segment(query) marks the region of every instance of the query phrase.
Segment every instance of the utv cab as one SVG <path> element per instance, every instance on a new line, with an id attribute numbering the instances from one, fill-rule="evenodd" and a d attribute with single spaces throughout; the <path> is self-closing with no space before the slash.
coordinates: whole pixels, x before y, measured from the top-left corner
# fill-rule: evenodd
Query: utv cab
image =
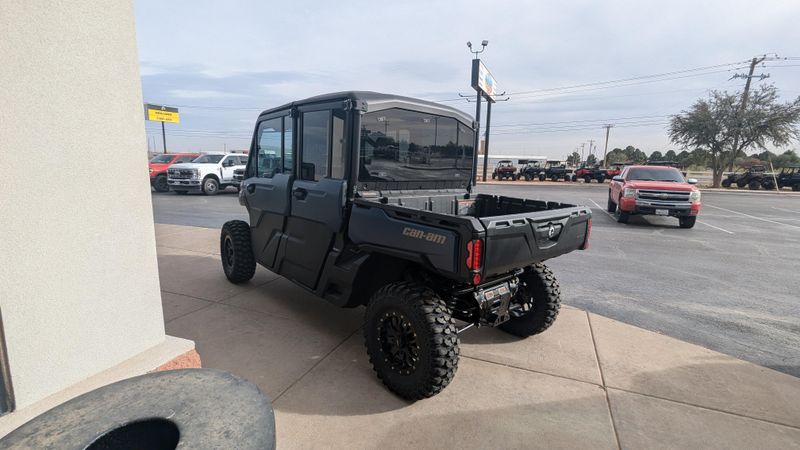
<path id="1" fill-rule="evenodd" d="M 387 387 L 404 398 L 419 399 L 438 394 L 452 379 L 459 363 L 459 332 L 473 325 L 497 327 L 515 336 L 525 337 L 544 331 L 555 321 L 560 305 L 560 291 L 552 272 L 543 261 L 588 246 L 591 220 L 590 208 L 552 202 L 476 194 L 471 190 L 474 162 L 475 124 L 470 116 L 450 107 L 411 98 L 367 92 L 345 92 L 315 97 L 268 110 L 258 117 L 239 200 L 249 213 L 249 223 L 231 220 L 223 226 L 220 241 L 223 272 L 232 283 L 246 283 L 254 274 L 257 263 L 340 307 L 367 306 L 363 331 L 371 365 Z M 466 323 L 459 330 L 456 319 Z"/>

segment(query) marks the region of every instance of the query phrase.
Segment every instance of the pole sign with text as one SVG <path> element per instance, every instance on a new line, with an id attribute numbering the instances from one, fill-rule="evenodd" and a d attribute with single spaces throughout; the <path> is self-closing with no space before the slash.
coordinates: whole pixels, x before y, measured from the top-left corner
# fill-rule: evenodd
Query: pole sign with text
<path id="1" fill-rule="evenodd" d="M 472 64 L 472 77 L 471 84 L 473 88 L 479 92 L 482 92 L 486 97 L 488 101 L 494 102 L 492 96 L 496 95 L 498 91 L 498 87 L 496 81 L 480 59 L 473 59 Z"/>
<path id="2" fill-rule="evenodd" d="M 147 120 L 152 121 L 176 123 L 180 122 L 178 108 L 163 106 L 161 105 L 145 104 L 146 114 Z"/>

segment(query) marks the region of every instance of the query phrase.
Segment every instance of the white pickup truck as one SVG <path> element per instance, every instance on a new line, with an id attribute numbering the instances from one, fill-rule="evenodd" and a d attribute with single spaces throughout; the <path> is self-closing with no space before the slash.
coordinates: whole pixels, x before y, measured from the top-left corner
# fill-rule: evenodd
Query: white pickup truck
<path id="1" fill-rule="evenodd" d="M 248 156 L 243 154 L 205 153 L 189 163 L 172 164 L 167 171 L 169 188 L 177 194 L 185 194 L 190 191 L 201 192 L 207 195 L 214 195 L 229 186 L 239 186 L 241 181 L 234 179 L 234 170 L 246 168 Z"/>

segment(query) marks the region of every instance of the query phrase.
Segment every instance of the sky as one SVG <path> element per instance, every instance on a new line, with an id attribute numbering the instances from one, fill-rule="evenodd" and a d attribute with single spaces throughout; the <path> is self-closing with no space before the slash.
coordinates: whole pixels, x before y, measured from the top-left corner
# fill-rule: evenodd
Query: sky
<path id="1" fill-rule="evenodd" d="M 602 155 L 605 140 L 604 124 L 612 124 L 607 149 L 632 145 L 648 152 L 680 148 L 669 143 L 665 123 L 712 89 L 741 91 L 745 80 L 730 77 L 747 71 L 750 58 L 773 53 L 779 58 L 800 57 L 800 2 L 794 1 L 573 1 L 414 1 L 392 2 L 342 1 L 171 1 L 135 0 L 137 36 L 144 102 L 179 107 L 182 122 L 166 125 L 168 151 L 246 149 L 259 111 L 319 94 L 347 90 L 370 90 L 438 101 L 475 115 L 475 106 L 458 95 L 476 96 L 470 85 L 471 58 L 466 42 L 490 41 L 481 57 L 509 101 L 493 104 L 489 154 L 538 155 L 562 159 L 583 144 L 587 156 L 591 140 Z M 772 82 L 779 90 L 784 101 L 800 96 L 800 59 L 770 59 L 754 71 L 770 75 L 766 80 L 754 81 L 754 86 Z M 162 150 L 160 122 L 145 122 L 150 145 Z M 485 127 L 485 106 L 480 127 Z"/>

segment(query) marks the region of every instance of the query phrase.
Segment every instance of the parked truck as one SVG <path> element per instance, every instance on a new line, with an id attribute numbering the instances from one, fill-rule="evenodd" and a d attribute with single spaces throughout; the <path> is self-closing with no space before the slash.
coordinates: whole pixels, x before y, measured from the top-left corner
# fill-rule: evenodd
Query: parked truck
<path id="1" fill-rule="evenodd" d="M 523 338 L 550 328 L 558 314 L 561 300 L 559 286 L 544 261 L 588 246 L 591 226 L 590 208 L 561 203 L 482 194 L 472 192 L 475 121 L 460 110 L 427 101 L 370 92 L 344 92 L 315 97 L 264 111 L 258 119 L 239 199 L 248 212 L 249 222 L 230 220 L 221 228 L 220 247 L 223 272 L 231 283 L 248 282 L 259 264 L 340 307 L 366 306 L 363 333 L 370 362 L 385 386 L 402 397 L 414 400 L 436 395 L 452 381 L 459 361 L 459 333 L 474 325 L 494 327 Z M 429 148 L 428 164 L 409 164 L 401 155 L 413 148 Z M 380 136 L 400 154 L 372 151 L 369 163 L 364 151 Z M 275 169 L 264 169 L 261 161 L 272 150 L 281 158 Z M 456 318 L 466 324 L 459 328 Z"/>
<path id="2" fill-rule="evenodd" d="M 189 192 L 200 192 L 206 195 L 215 195 L 229 186 L 239 186 L 240 182 L 234 178 L 234 171 L 239 168 L 244 168 L 248 158 L 245 154 L 205 153 L 188 163 L 174 164 L 167 170 L 169 187 L 177 194 L 185 194 Z"/>

